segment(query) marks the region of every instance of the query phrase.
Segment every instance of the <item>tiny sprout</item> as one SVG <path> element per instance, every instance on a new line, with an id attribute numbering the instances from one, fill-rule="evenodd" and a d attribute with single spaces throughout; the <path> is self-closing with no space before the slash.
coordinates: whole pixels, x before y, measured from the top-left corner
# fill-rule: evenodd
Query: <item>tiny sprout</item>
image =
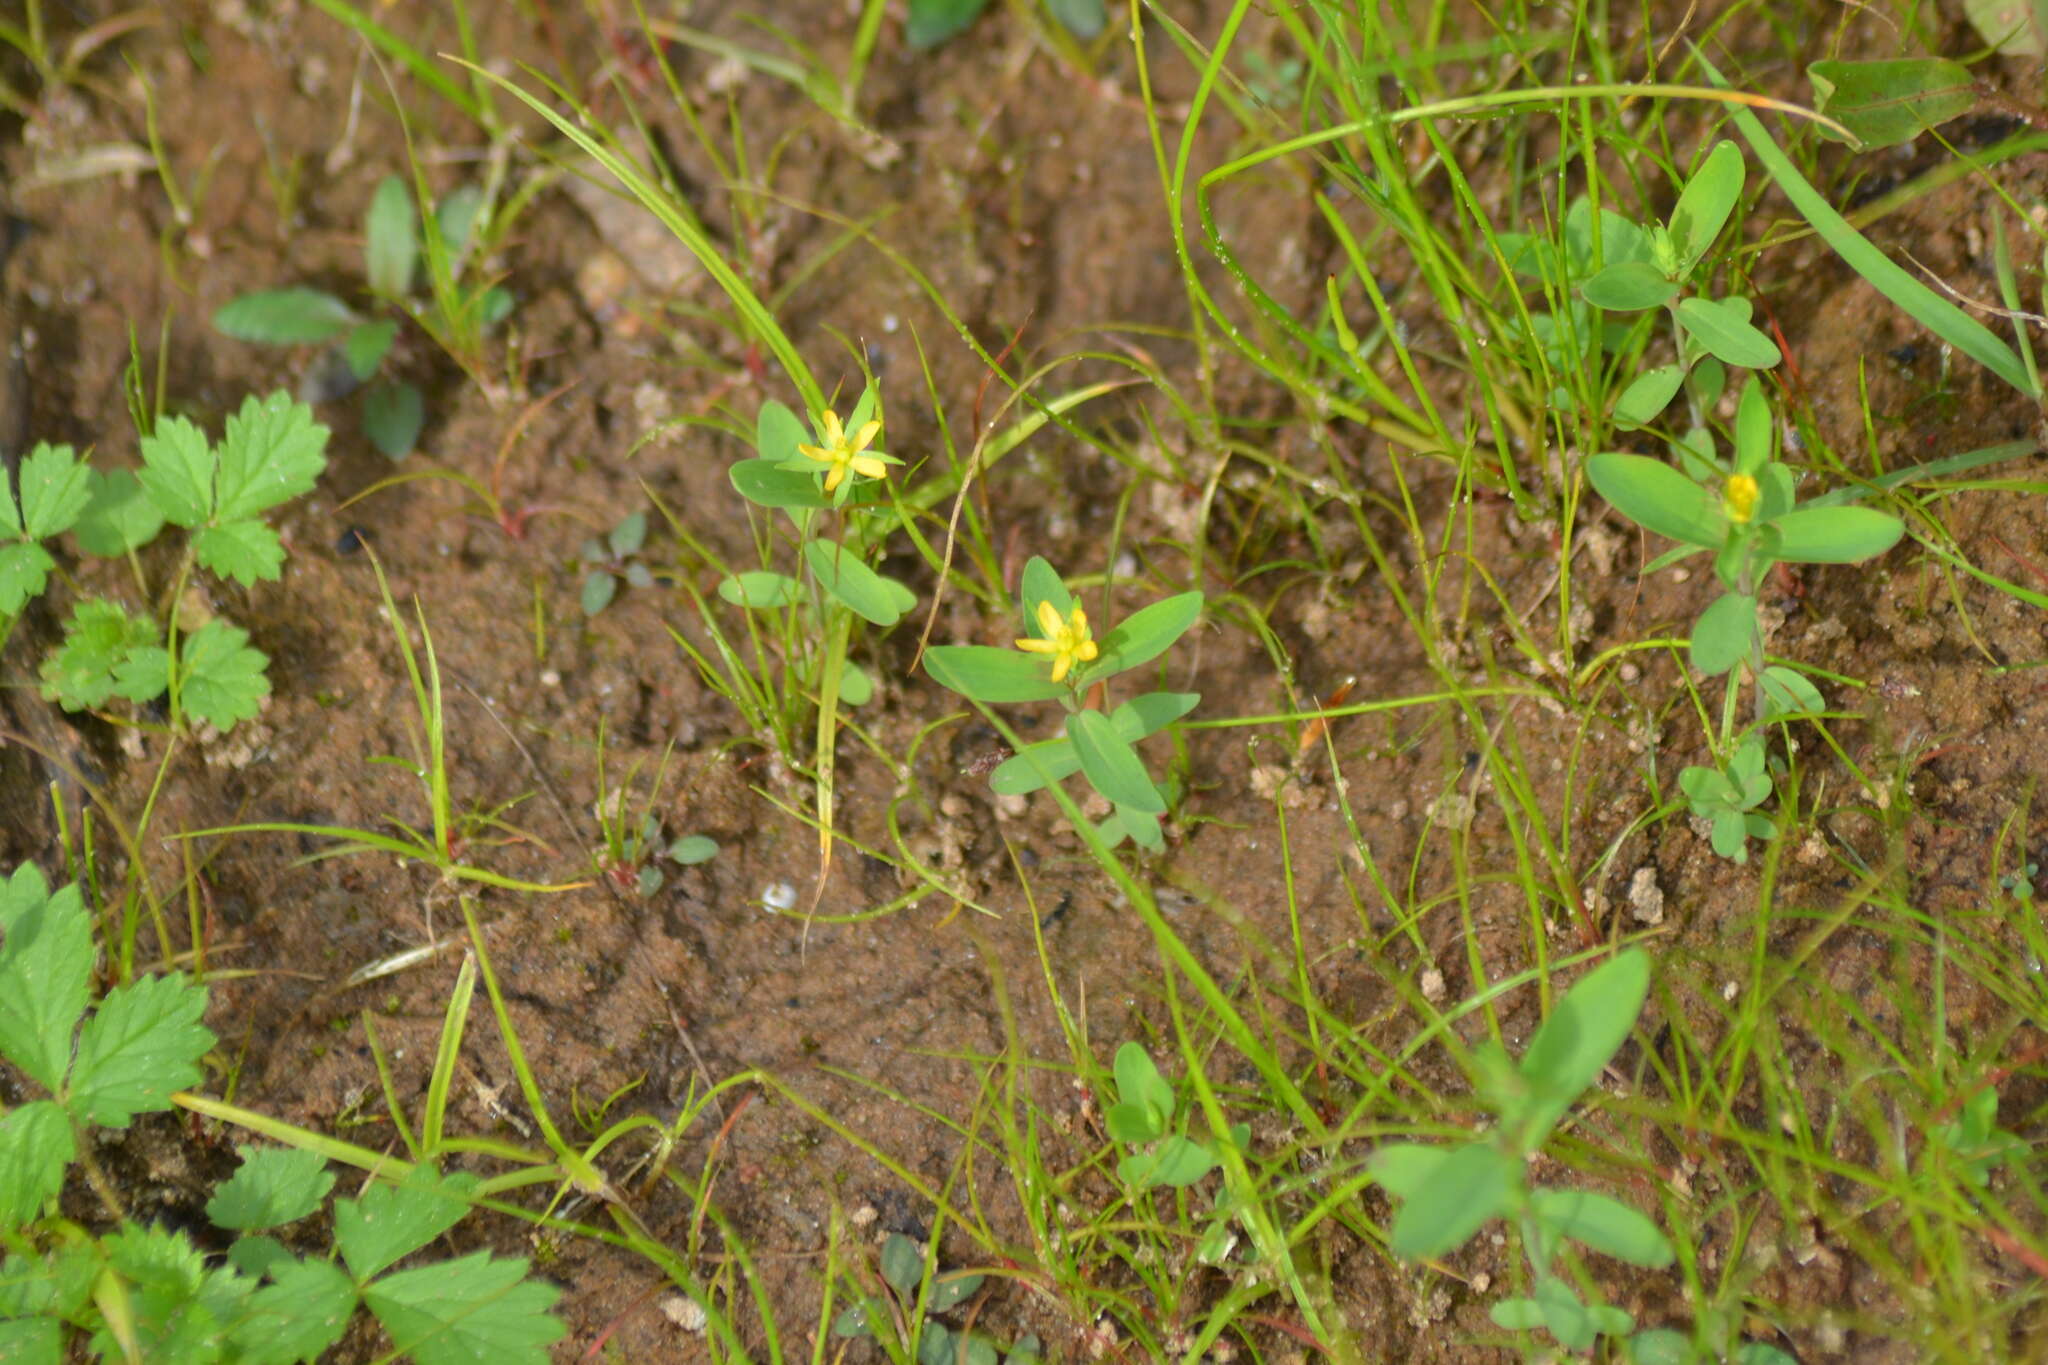
<path id="1" fill-rule="evenodd" d="M 834 492 L 845 479 L 849 471 L 864 478 L 877 479 L 886 477 L 887 465 L 880 457 L 863 453 L 881 431 L 880 420 L 870 420 L 849 438 L 836 414 L 828 409 L 820 417 L 821 445 L 800 444 L 797 448 L 801 455 L 828 466 L 822 487 L 826 493 Z"/>
<path id="2" fill-rule="evenodd" d="M 1054 655 L 1051 682 L 1062 682 L 1074 664 L 1094 661 L 1099 656 L 1099 645 L 1092 639 L 1083 607 L 1076 603 L 1064 620 L 1052 601 L 1040 601 L 1036 611 L 1036 620 L 1044 639 L 1019 638 L 1015 641 L 1016 647 L 1027 652 Z"/>

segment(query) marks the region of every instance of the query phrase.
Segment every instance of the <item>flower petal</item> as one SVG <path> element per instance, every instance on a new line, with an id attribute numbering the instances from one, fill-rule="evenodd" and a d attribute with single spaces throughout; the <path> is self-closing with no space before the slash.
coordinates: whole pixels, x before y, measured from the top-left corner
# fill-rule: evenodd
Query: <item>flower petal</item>
<path id="1" fill-rule="evenodd" d="M 856 453 L 866 448 L 879 434 L 882 423 L 878 420 L 869 420 L 851 440 L 849 449 Z"/>
<path id="2" fill-rule="evenodd" d="M 1049 601 L 1042 600 L 1039 604 L 1036 613 L 1036 620 L 1041 632 L 1049 641 L 1056 640 L 1062 634 L 1065 625 L 1056 607 Z"/>
<path id="3" fill-rule="evenodd" d="M 1058 683 L 1063 681 L 1073 661 L 1071 653 L 1061 651 L 1055 660 L 1051 675 L 1051 682 Z"/>
<path id="4" fill-rule="evenodd" d="M 1018 639 L 1014 641 L 1015 648 L 1032 653 L 1057 653 L 1062 648 L 1057 641 L 1044 639 Z"/>
<path id="5" fill-rule="evenodd" d="M 870 479 L 881 479 L 886 477 L 888 466 L 882 461 L 873 457 L 855 454 L 850 460 L 850 464 L 855 473 Z"/>

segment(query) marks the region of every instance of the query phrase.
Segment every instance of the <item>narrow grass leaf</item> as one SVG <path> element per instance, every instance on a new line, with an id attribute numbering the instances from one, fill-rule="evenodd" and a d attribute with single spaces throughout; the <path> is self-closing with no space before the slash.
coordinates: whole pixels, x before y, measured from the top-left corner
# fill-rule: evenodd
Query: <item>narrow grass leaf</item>
<path id="1" fill-rule="evenodd" d="M 1853 270 L 1932 332 L 1986 366 L 2015 389 L 2034 398 L 2041 392 L 2015 351 L 1982 324 L 1886 256 L 1850 225 L 1811 185 L 1769 135 L 1755 115 L 1738 104 L 1729 105 L 1730 115 L 1762 164 L 1804 218 Z M 1717 71 L 1702 62 L 1716 84 L 1726 85 Z"/>
<path id="2" fill-rule="evenodd" d="M 1635 1209 L 1599 1193 L 1580 1190 L 1549 1189 L 1536 1191 L 1531 1200 L 1532 1212 L 1546 1227 L 1595 1251 L 1638 1266 L 1659 1270 L 1674 1260 L 1673 1246 L 1653 1221 Z"/>
<path id="3" fill-rule="evenodd" d="M 1393 1253 L 1405 1259 L 1427 1259 L 1441 1255 L 1465 1242 L 1486 1223 L 1505 1212 L 1521 1175 L 1519 1161 L 1488 1142 L 1473 1142 L 1456 1147 L 1437 1163 L 1403 1204 L 1393 1226 L 1389 1243 Z"/>
<path id="4" fill-rule="evenodd" d="M 1067 734 L 1074 742 L 1085 776 L 1100 794 L 1116 804 L 1152 814 L 1164 813 L 1166 806 L 1134 750 L 1118 735 L 1108 717 L 1099 711 L 1085 710 L 1068 716 Z"/>

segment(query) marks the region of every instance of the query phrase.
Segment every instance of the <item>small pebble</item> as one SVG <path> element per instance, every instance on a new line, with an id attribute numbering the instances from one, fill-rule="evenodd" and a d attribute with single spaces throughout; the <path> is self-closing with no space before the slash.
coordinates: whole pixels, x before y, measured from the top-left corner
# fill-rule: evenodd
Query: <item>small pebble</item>
<path id="1" fill-rule="evenodd" d="M 761 900 L 765 908 L 772 913 L 784 913 L 793 908 L 796 901 L 796 889 L 792 883 L 784 881 L 772 884 L 765 889 L 761 895 Z"/>

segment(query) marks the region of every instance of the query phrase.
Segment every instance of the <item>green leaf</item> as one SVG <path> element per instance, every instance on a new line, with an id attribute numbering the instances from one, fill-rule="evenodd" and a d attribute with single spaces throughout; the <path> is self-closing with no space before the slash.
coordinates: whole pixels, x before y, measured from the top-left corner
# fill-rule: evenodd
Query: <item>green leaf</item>
<path id="1" fill-rule="evenodd" d="M 1074 605 L 1073 596 L 1056 570 L 1042 556 L 1032 556 L 1026 563 L 1020 577 L 1019 608 L 1026 638 L 1041 639 L 1046 637 L 1040 626 L 1037 613 L 1039 602 L 1050 602 L 1061 618 L 1069 617 Z"/>
<path id="2" fill-rule="evenodd" d="M 1119 1048 L 1113 1059 L 1113 1071 L 1120 1103 L 1136 1106 L 1143 1116 L 1143 1136 L 1125 1141 L 1149 1141 L 1164 1134 L 1176 1108 L 1173 1088 L 1160 1073 L 1146 1049 L 1134 1041 L 1126 1041 Z"/>
<path id="3" fill-rule="evenodd" d="M 1166 806 L 1134 750 L 1117 733 L 1110 719 L 1100 711 L 1084 710 L 1068 716 L 1066 732 L 1073 741 L 1085 776 L 1098 793 L 1119 805 L 1154 814 L 1164 813 Z"/>
<path id="4" fill-rule="evenodd" d="M 240 1145 L 236 1149 L 242 1161 L 232 1176 L 217 1187 L 206 1206 L 208 1218 L 218 1227 L 242 1231 L 258 1231 L 283 1226 L 310 1215 L 320 1207 L 336 1181 L 320 1153 L 301 1149 Z"/>
<path id="5" fill-rule="evenodd" d="M 1730 365 L 1755 369 L 1771 368 L 1780 363 L 1782 356 L 1776 344 L 1724 300 L 1689 297 L 1679 301 L 1676 315 L 1678 324 L 1710 354 Z"/>
<path id="6" fill-rule="evenodd" d="M 1695 622 L 1690 644 L 1690 659 L 1693 668 L 1708 677 L 1719 676 L 1749 657 L 1757 627 L 1756 599 L 1752 596 L 1727 593 L 1715 600 Z"/>
<path id="7" fill-rule="evenodd" d="M 1580 294 L 1589 303 L 1606 311 L 1634 312 L 1660 307 L 1677 293 L 1679 286 L 1650 262 L 1628 261 L 1608 265 L 1581 285 Z"/>
<path id="8" fill-rule="evenodd" d="M 183 527 L 197 527 L 209 520 L 214 508 L 214 480 L 216 461 L 205 434 L 182 416 L 159 420 L 152 434 L 141 438 L 140 447 L 144 465 L 138 476 L 143 488 L 168 521 Z"/>
<path id="9" fill-rule="evenodd" d="M 1098 658 L 1086 667 L 1087 677 L 1106 677 L 1148 662 L 1170 648 L 1199 618 L 1204 602 L 1203 593 L 1195 591 L 1180 594 L 1149 605 L 1132 614 L 1100 640 Z"/>
<path id="10" fill-rule="evenodd" d="M 71 528 L 90 500 L 90 467 L 79 462 L 71 446 L 39 443 L 21 461 L 19 468 L 21 528 L 30 540 L 49 539 Z"/>
<path id="11" fill-rule="evenodd" d="M 418 254 L 416 219 L 411 193 L 402 179 L 392 174 L 379 182 L 366 217 L 365 276 L 372 291 L 391 298 L 400 298 L 410 291 Z"/>
<path id="12" fill-rule="evenodd" d="M 389 1333 L 396 1352 L 410 1354 L 418 1365 L 549 1365 L 547 1346 L 566 1335 L 566 1326 L 548 1311 L 559 1296 L 559 1289 L 527 1277 L 528 1263 L 523 1259 L 498 1259 L 483 1250 L 456 1260 L 418 1267 L 377 1280 L 363 1290 L 364 1301 Z"/>
<path id="13" fill-rule="evenodd" d="M 360 382 L 369 380 L 379 368 L 397 336 L 398 328 L 396 321 L 386 319 L 363 324 L 351 330 L 344 341 L 342 354 L 356 380 Z"/>
<path id="14" fill-rule="evenodd" d="M 15 1365 L 63 1365 L 67 1358 L 64 1340 L 64 1322 L 55 1316 L 12 1319 L 0 1319 L 0 1360 Z"/>
<path id="15" fill-rule="evenodd" d="M 613 557 L 621 559 L 637 553 L 644 547 L 648 528 L 647 514 L 643 511 L 632 513 L 623 518 L 608 534 L 606 542 Z"/>
<path id="16" fill-rule="evenodd" d="M 90 470 L 88 501 L 73 529 L 74 538 L 86 553 L 105 558 L 119 557 L 150 542 L 162 528 L 165 518 L 131 469 L 118 469 L 106 472 Z"/>
<path id="17" fill-rule="evenodd" d="M 879 1267 L 884 1280 L 903 1298 L 913 1297 L 924 1276 L 923 1250 L 917 1242 L 901 1233 L 890 1233 L 885 1240 L 879 1257 Z"/>
<path id="18" fill-rule="evenodd" d="M 1054 699 L 1068 694 L 1067 686 L 1051 682 L 1045 665 L 1038 656 L 991 646 L 970 645 L 966 646 L 935 646 L 925 652 L 925 670 L 940 684 L 960 694 L 985 703 L 1015 703 Z"/>
<path id="19" fill-rule="evenodd" d="M 966 30 L 980 14 L 987 0 L 911 0 L 905 31 L 906 40 L 911 48 L 921 50 L 932 48 Z"/>
<path id="20" fill-rule="evenodd" d="M 157 644 L 132 648 L 114 667 L 112 677 L 112 693 L 137 704 L 150 702 L 167 693 L 170 683 L 170 658 L 168 650 Z"/>
<path id="21" fill-rule="evenodd" d="M 1632 948 L 1617 955 L 1579 980 L 1557 1003 L 1531 1040 L 1518 1069 L 1529 1086 L 1527 1102 L 1518 1116 L 1527 1148 L 1538 1146 L 1562 1114 L 1591 1085 L 1628 1036 L 1647 993 L 1650 969 L 1648 954 Z"/>
<path id="22" fill-rule="evenodd" d="M 270 689 L 265 672 L 269 658 L 247 644 L 248 632 L 217 618 L 184 639 L 182 649 L 180 701 L 185 712 L 225 732 L 239 721 L 254 718 Z"/>
<path id="23" fill-rule="evenodd" d="M 1456 1147 L 1436 1163 L 1413 1194 L 1405 1200 L 1393 1224 L 1389 1243 L 1394 1254 L 1408 1260 L 1438 1257 L 1465 1242 L 1486 1223 L 1504 1212 L 1521 1180 L 1520 1162 L 1489 1142 L 1473 1142 Z"/>
<path id="24" fill-rule="evenodd" d="M 1489 1316 L 1494 1323 L 1505 1330 L 1518 1331 L 1534 1330 L 1544 1326 L 1543 1310 L 1536 1300 L 1528 1298 L 1510 1298 L 1498 1301 L 1489 1308 Z"/>
<path id="25" fill-rule="evenodd" d="M 770 509 L 823 509 L 833 506 L 832 498 L 822 492 L 817 475 L 801 470 L 785 469 L 766 459 L 751 459 L 738 462 L 730 468 L 729 477 L 734 489 L 750 502 Z"/>
<path id="26" fill-rule="evenodd" d="M 247 1365 L 279 1365 L 320 1359 L 341 1337 L 356 1309 L 358 1290 L 342 1270 L 326 1259 L 292 1260 L 274 1270 L 273 1282 L 254 1292 L 243 1315 L 234 1323 L 231 1339 L 237 1349 L 236 1359 Z"/>
<path id="27" fill-rule="evenodd" d="M 990 789 L 1000 795 L 1022 795 L 1038 790 L 1063 780 L 1080 770 L 1080 758 L 1071 741 L 1063 737 L 1057 739 L 1031 744 L 997 766 L 990 774 Z"/>
<path id="28" fill-rule="evenodd" d="M 27 602 L 41 593 L 46 586 L 49 572 L 55 565 L 54 559 L 40 545 L 18 541 L 0 546 L 0 615 L 12 616 L 20 612 Z"/>
<path id="29" fill-rule="evenodd" d="M 2038 57 L 2043 51 L 2043 16 L 2037 7 L 2026 0 L 1963 0 L 1963 11 L 1981 37 L 1998 53 L 2005 56 Z"/>
<path id="30" fill-rule="evenodd" d="M 1047 0 L 1047 11 L 1073 35 L 1085 42 L 1099 36 L 1106 24 L 1106 15 L 1103 0 Z"/>
<path id="31" fill-rule="evenodd" d="M 715 857 L 720 848 L 715 840 L 703 835 L 692 835 L 678 838 L 671 843 L 666 851 L 668 857 L 680 865 L 687 866 L 704 863 Z"/>
<path id="32" fill-rule="evenodd" d="M 1987 367 L 2021 393 L 2038 397 L 2041 390 L 2016 353 L 1988 328 L 1887 257 L 1843 219 L 1808 182 L 1772 140 L 1754 114 L 1738 105 L 1729 105 L 1728 113 L 1761 162 L 1795 207 L 1850 267 L 1929 330 Z M 1718 72 L 1703 61 L 1703 65 L 1716 84 L 1726 84 Z"/>
<path id="33" fill-rule="evenodd" d="M 215 515 L 224 522 L 252 517 L 313 490 L 327 463 L 324 453 L 330 430 L 315 420 L 311 408 L 280 391 L 260 400 L 251 395 L 227 422 L 219 453 L 218 497 L 214 505 Z"/>
<path id="34" fill-rule="evenodd" d="M 1978 99 L 1970 70 L 1958 63 L 1938 58 L 1909 58 L 1871 61 L 1822 60 L 1807 68 L 1815 93 L 1815 110 L 1845 126 L 1854 139 L 1868 149 L 1907 143 L 1922 132 L 1971 111 Z M 1820 135 L 1838 141 L 1846 140 L 1830 126 L 1815 125 Z"/>
<path id="35" fill-rule="evenodd" d="M 246 293 L 216 311 L 211 322 L 216 330 L 237 340 L 276 345 L 318 344 L 338 336 L 357 321 L 356 315 L 338 297 L 304 286 Z"/>
<path id="36" fill-rule="evenodd" d="M 137 651 L 154 645 L 158 637 L 156 624 L 147 618 L 131 617 L 120 605 L 101 599 L 85 599 L 74 606 L 60 647 L 45 660 L 40 671 L 42 696 L 74 711 L 97 707 L 116 691 L 117 669 Z"/>
<path id="37" fill-rule="evenodd" d="M 1689 1337 L 1673 1329 L 1659 1328 L 1636 1333 L 1628 1342 L 1628 1358 L 1632 1365 L 1693 1365 L 1701 1359 Z"/>
<path id="38" fill-rule="evenodd" d="M 1672 467 L 1650 457 L 1620 453 L 1595 454 L 1586 463 L 1586 473 L 1597 491 L 1627 517 L 1651 531 L 1681 542 L 1712 549 L 1722 544 L 1726 525 L 1710 492 Z"/>
<path id="39" fill-rule="evenodd" d="M 1193 710 L 1200 700 L 1200 693 L 1154 692 L 1144 694 L 1121 705 L 1110 715 L 1118 735 L 1132 744 L 1165 728 Z"/>
<path id="40" fill-rule="evenodd" d="M 804 544 L 804 558 L 822 588 L 835 599 L 871 623 L 884 628 L 892 626 L 917 604 L 915 594 L 903 584 L 879 574 L 842 546 L 822 540 L 810 540 Z"/>
<path id="41" fill-rule="evenodd" d="M 283 543 L 276 532 L 259 520 L 247 519 L 207 527 L 198 531 L 191 541 L 196 563 L 218 576 L 230 579 L 247 588 L 258 581 L 275 581 L 280 577 L 284 559 Z"/>
<path id="42" fill-rule="evenodd" d="M 1126 835 L 1150 851 L 1157 852 L 1163 849 L 1164 845 L 1157 814 L 1118 803 L 1113 814 L 1098 827 L 1099 833 L 1112 847 Z"/>
<path id="43" fill-rule="evenodd" d="M 614 599 L 618 586 L 618 580 L 614 575 L 604 569 L 593 569 L 586 574 L 580 592 L 580 606 L 586 617 L 593 617 L 601 613 Z"/>
<path id="44" fill-rule="evenodd" d="M 484 202 L 484 194 L 477 185 L 464 184 L 450 191 L 441 201 L 435 213 L 435 221 L 445 250 L 452 256 L 459 256 L 468 245 Z"/>
<path id="45" fill-rule="evenodd" d="M 1408 1143 L 1392 1143 L 1381 1146 L 1373 1153 L 1368 1164 L 1371 1173 L 1391 1194 L 1400 1199 L 1411 1199 L 1426 1183 L 1438 1167 L 1450 1154 L 1451 1148 Z"/>
<path id="46" fill-rule="evenodd" d="M 1660 1269 L 1674 1261 L 1674 1248 L 1654 1222 L 1635 1209 L 1605 1195 L 1581 1190 L 1543 1189 L 1532 1194 L 1531 1211 L 1549 1230 L 1578 1242 L 1599 1253 L 1645 1268 Z"/>
<path id="47" fill-rule="evenodd" d="M 67 1166 L 77 1155 L 72 1122 L 55 1102 L 40 1100 L 18 1106 L 0 1118 L 0 1231 L 13 1233 L 39 1217 L 45 1206 L 61 1192 Z M 11 1359 L 0 1350 L 0 1360 Z"/>
<path id="48" fill-rule="evenodd" d="M 978 1274 L 955 1274 L 934 1278 L 926 1305 L 927 1313 L 945 1313 L 974 1294 L 984 1282 L 985 1276 Z"/>
<path id="49" fill-rule="evenodd" d="M 1141 1190 L 1163 1187 L 1182 1188 L 1199 1182 L 1218 1165 L 1209 1146 L 1176 1134 L 1167 1138 L 1151 1151 L 1125 1154 L 1118 1162 L 1118 1175 L 1124 1182 Z"/>
<path id="50" fill-rule="evenodd" d="M 1585 1304 L 1570 1285 L 1554 1277 L 1545 1276 L 1539 1279 L 1535 1288 L 1535 1299 L 1542 1309 L 1545 1328 L 1563 1345 L 1574 1352 L 1589 1350 L 1597 1336 Z"/>
<path id="51" fill-rule="evenodd" d="M 196 1084 L 203 1074 L 197 1062 L 216 1042 L 215 1035 L 200 1023 L 207 1005 L 207 988 L 190 983 L 180 972 L 118 985 L 105 994 L 79 1034 L 77 1054 L 63 1100 L 74 1115 L 105 1127 L 125 1128 L 136 1113 L 169 1110 L 171 1092 Z"/>
<path id="52" fill-rule="evenodd" d="M 59 1093 L 72 1055 L 72 1038 L 87 1004 L 93 953 L 91 922 L 76 885 L 67 885 L 50 895 L 39 871 L 28 863 L 16 869 L 0 897 L 0 986 L 0 1053 L 52 1093 Z"/>
<path id="53" fill-rule="evenodd" d="M 368 1186 L 359 1198 L 338 1200 L 334 1206 L 334 1240 L 356 1281 L 368 1281 L 389 1266 L 427 1245 L 461 1220 L 470 1211 L 469 1193 L 478 1181 L 471 1174 L 455 1173 L 442 1177 L 429 1166 L 414 1167 L 400 1184 L 379 1181 Z"/>
<path id="54" fill-rule="evenodd" d="M 766 400 L 758 411 L 755 440 L 756 456 L 772 466 L 800 457 L 798 446 L 813 443 L 812 434 L 801 418 L 785 404 L 775 400 Z"/>
<path id="55" fill-rule="evenodd" d="M 1723 140 L 1718 143 L 1688 180 L 1670 217 L 1669 235 L 1677 260 L 1679 278 L 1689 276 L 1718 236 L 1740 198 L 1744 179 L 1743 159 L 1734 143 Z"/>
<path id="56" fill-rule="evenodd" d="M 756 610 L 788 606 L 802 600 L 801 584 L 790 576 L 768 571 L 750 571 L 726 576 L 717 585 L 718 596 L 735 605 Z"/>
<path id="57" fill-rule="evenodd" d="M 1843 507 L 1797 508 L 1777 518 L 1772 524 L 1779 537 L 1774 557 L 1782 561 L 1808 563 L 1853 563 L 1880 555 L 1891 549 L 1903 535 L 1904 525 L 1897 517 L 1868 508 L 1847 506 Z"/>
<path id="58" fill-rule="evenodd" d="M 1616 426 L 1625 430 L 1638 428 L 1655 420 L 1666 408 L 1681 386 L 1686 374 L 1684 367 L 1673 364 L 1654 368 L 1637 375 L 1616 401 L 1611 415 Z"/>
<path id="59" fill-rule="evenodd" d="M 1761 683 L 1766 702 L 1766 715 L 1769 720 L 1795 714 L 1817 714 L 1825 710 L 1825 700 L 1815 685 L 1794 669 L 1782 666 L 1769 666 L 1764 671 Z"/>
<path id="60" fill-rule="evenodd" d="M 365 391 L 362 402 L 361 420 L 365 434 L 375 447 L 389 459 L 401 460 L 413 450 L 424 424 L 424 398 L 417 386 L 404 382 L 378 382 Z"/>

